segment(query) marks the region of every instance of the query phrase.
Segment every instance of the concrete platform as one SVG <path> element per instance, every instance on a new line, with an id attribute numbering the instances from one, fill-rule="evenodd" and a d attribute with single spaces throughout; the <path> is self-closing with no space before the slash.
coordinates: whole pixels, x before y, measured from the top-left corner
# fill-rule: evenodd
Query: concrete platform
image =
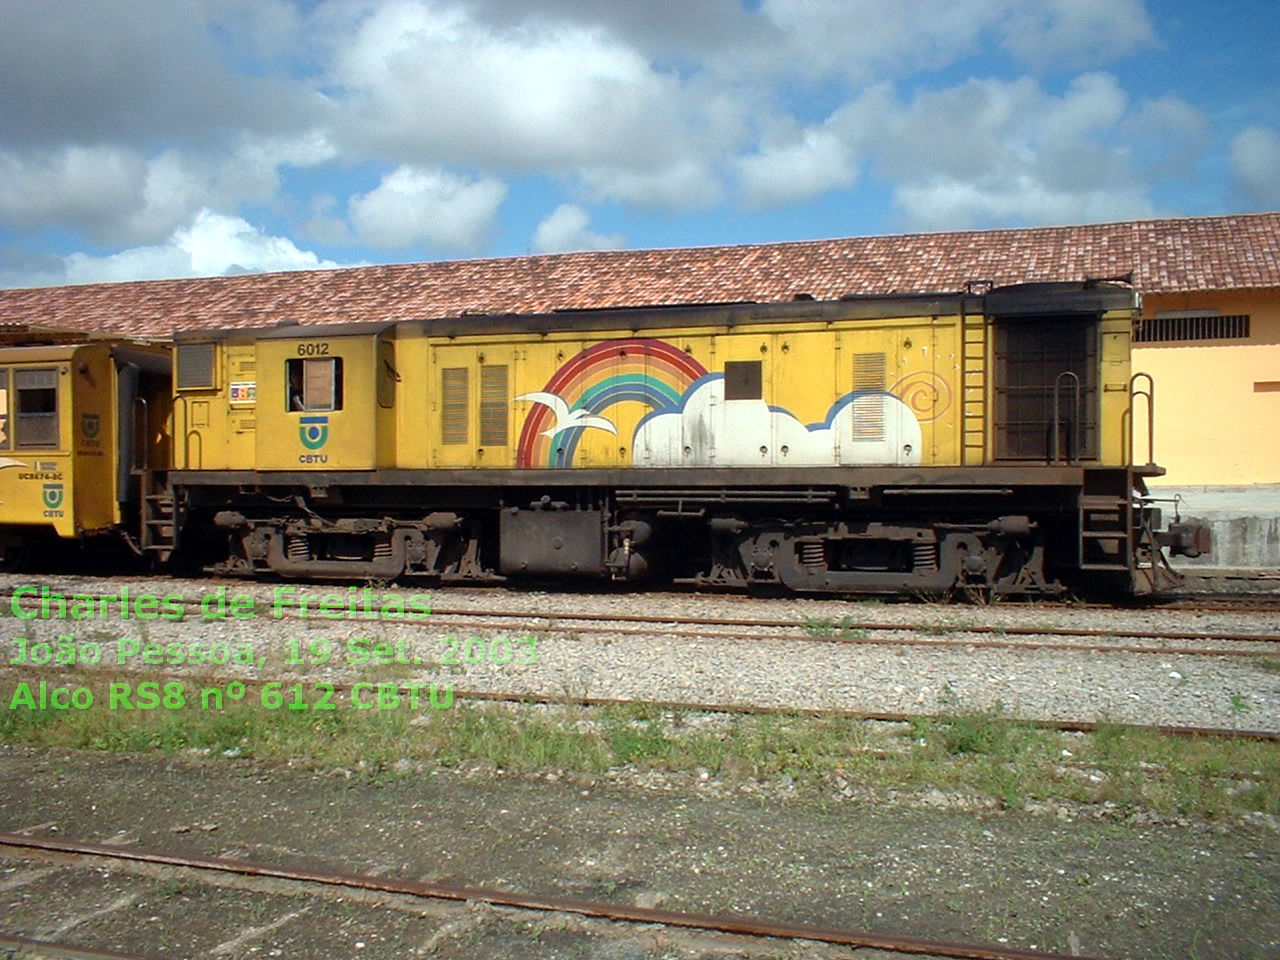
<path id="1" fill-rule="evenodd" d="M 1171 562 L 1180 569 L 1205 573 L 1209 571 L 1272 572 L 1280 571 L 1280 484 L 1240 486 L 1150 486 L 1151 495 L 1162 500 L 1177 500 L 1176 509 L 1182 521 L 1206 523 L 1211 527 L 1214 548 L 1210 555 L 1196 558 L 1173 558 Z M 1160 502 L 1166 525 L 1174 521 L 1175 503 Z"/>

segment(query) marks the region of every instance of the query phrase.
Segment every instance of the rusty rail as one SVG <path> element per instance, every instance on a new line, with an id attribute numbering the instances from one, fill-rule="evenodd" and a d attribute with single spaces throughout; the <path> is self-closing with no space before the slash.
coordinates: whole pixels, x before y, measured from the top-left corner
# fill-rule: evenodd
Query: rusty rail
<path id="1" fill-rule="evenodd" d="M 661 909 L 576 900 L 498 890 L 267 864 L 258 862 L 176 854 L 97 843 L 31 837 L 0 832 L 1 846 L 69 855 L 96 857 L 205 871 L 316 884 L 458 902 L 479 902 L 494 906 L 546 912 L 567 913 L 606 920 L 705 930 L 758 937 L 807 940 L 910 954 L 920 954 L 974 960 L 1067 960 L 1066 955 L 992 945 L 934 940 L 815 925 L 763 921 L 744 916 L 686 913 Z"/>

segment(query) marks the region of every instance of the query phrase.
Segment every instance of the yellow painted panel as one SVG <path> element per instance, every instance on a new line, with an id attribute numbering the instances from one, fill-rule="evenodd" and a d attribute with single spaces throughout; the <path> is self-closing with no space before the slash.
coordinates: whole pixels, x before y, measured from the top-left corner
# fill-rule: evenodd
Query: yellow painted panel
<path id="1" fill-rule="evenodd" d="M 77 349 L 70 365 L 70 405 L 68 424 L 73 452 L 72 466 L 74 485 L 68 498 L 73 508 L 75 532 L 103 530 L 120 521 L 117 502 L 116 371 L 107 344 L 100 344 Z"/>
<path id="2" fill-rule="evenodd" d="M 260 470 L 368 470 L 376 466 L 378 425 L 377 340 L 372 336 L 323 336 L 259 340 L 256 351 L 257 398 L 254 419 L 254 461 Z"/>

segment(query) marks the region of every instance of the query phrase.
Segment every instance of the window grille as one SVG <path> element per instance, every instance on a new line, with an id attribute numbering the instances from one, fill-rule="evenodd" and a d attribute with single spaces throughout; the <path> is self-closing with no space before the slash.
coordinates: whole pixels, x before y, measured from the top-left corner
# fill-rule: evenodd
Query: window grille
<path id="1" fill-rule="evenodd" d="M 469 442 L 469 370 L 465 368 L 446 368 L 442 370 L 441 395 L 442 438 L 444 445 L 465 444 Z"/>
<path id="2" fill-rule="evenodd" d="M 176 371 L 177 375 L 177 390 L 193 389 L 209 389 L 215 386 L 214 371 L 215 347 L 213 343 L 180 344 L 176 349 L 177 353 Z"/>
<path id="3" fill-rule="evenodd" d="M 1250 335 L 1250 315 L 1228 315 L 1205 314 L 1207 315 L 1163 316 L 1135 321 L 1133 342 L 1146 343 L 1184 341 L 1198 341 L 1228 339 L 1247 339 Z"/>
<path id="4" fill-rule="evenodd" d="M 508 442 L 508 415 L 509 407 L 508 384 L 508 365 L 491 365 L 480 366 L 480 446 L 505 446 Z"/>
<path id="5" fill-rule="evenodd" d="M 884 399 L 883 393 L 886 388 L 886 356 L 883 352 L 875 353 L 855 353 L 853 360 L 853 388 L 856 395 L 853 401 L 853 439 L 879 441 L 885 438 Z"/>

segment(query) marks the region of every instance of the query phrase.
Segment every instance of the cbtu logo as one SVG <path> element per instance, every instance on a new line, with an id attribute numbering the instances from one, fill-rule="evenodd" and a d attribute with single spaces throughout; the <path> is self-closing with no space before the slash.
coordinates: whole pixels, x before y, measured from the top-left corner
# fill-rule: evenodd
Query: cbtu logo
<path id="1" fill-rule="evenodd" d="M 46 508 L 45 516 L 61 516 L 65 497 L 63 483 L 47 483 L 42 486 L 42 502 Z"/>
<path id="2" fill-rule="evenodd" d="M 318 450 L 326 444 L 329 436 L 328 417 L 324 416 L 301 417 L 299 431 L 300 441 L 308 450 Z"/>
<path id="3" fill-rule="evenodd" d="M 101 429 L 101 419 L 99 414 L 83 413 L 81 419 L 81 428 L 83 437 L 88 440 L 92 440 L 97 438 Z"/>

